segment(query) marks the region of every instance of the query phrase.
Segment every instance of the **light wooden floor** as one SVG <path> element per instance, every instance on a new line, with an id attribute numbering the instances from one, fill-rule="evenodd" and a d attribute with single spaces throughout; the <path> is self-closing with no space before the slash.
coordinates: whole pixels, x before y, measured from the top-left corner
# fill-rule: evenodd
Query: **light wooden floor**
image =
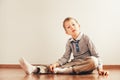
<path id="1" fill-rule="evenodd" d="M 120 69 L 112 70 L 114 69 L 110 69 L 106 70 L 109 71 L 109 76 L 98 76 L 97 72 L 95 71 L 94 70 L 93 74 L 81 75 L 65 75 L 55 74 L 57 75 L 53 74 L 45 74 L 39 75 L 41 74 L 37 75 L 26 75 L 23 71 L 22 69 L 14 69 L 4 68 L 0 68 L 0 80 L 120 80 Z"/>

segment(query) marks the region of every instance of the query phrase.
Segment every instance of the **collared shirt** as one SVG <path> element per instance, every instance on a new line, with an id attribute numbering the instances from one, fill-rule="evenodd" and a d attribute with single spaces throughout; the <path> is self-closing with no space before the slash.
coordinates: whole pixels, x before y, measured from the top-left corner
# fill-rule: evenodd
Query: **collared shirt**
<path id="1" fill-rule="evenodd" d="M 76 52 L 80 52 L 79 42 L 81 38 L 82 34 L 81 32 L 80 32 L 77 38 L 76 39 L 76 40 L 72 38 L 70 38 L 71 43 L 73 47 L 76 51 Z"/>
<path id="2" fill-rule="evenodd" d="M 98 60 L 99 66 L 97 67 L 101 67 L 102 65 L 100 59 L 99 61 L 99 56 L 97 51 L 93 43 L 88 36 L 81 32 L 77 38 L 78 39 L 74 40 L 75 39 L 71 38 L 67 41 L 65 53 L 64 53 L 63 57 L 60 58 L 57 62 L 61 65 L 63 65 L 69 61 L 71 54 L 72 52 L 73 54 L 73 60 L 80 59 L 84 59 L 90 56 L 96 56 L 94 57 L 98 58 Z M 76 44 L 72 42 L 77 42 L 75 41 L 80 41 L 78 42 L 78 46 L 76 46 Z M 79 50 L 77 52 L 77 50 L 79 46 Z"/>

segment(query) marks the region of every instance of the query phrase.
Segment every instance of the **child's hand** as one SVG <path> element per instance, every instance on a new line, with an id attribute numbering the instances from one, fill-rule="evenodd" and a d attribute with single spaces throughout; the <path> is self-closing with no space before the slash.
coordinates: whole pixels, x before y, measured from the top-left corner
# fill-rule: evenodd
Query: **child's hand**
<path id="1" fill-rule="evenodd" d="M 50 71 L 53 72 L 54 72 L 54 68 L 57 66 L 55 64 L 51 64 L 50 67 Z"/>
<path id="2" fill-rule="evenodd" d="M 50 67 L 50 71 L 54 73 L 54 68 L 55 68 L 60 65 L 57 63 L 54 64 L 51 64 Z"/>
<path id="3" fill-rule="evenodd" d="M 102 76 L 108 76 L 109 72 L 107 71 L 101 70 L 103 71 L 98 71 L 98 74 Z"/>

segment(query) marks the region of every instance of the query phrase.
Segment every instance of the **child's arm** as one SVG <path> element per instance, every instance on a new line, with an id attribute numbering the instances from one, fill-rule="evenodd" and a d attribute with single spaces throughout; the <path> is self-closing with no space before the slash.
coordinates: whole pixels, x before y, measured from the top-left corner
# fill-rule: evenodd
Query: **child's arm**
<path id="1" fill-rule="evenodd" d="M 64 55 L 55 63 L 50 65 L 50 71 L 53 72 L 54 72 L 54 68 L 55 68 L 66 63 L 67 63 L 70 58 L 71 53 L 70 42 L 68 39 L 66 46 L 66 49 Z"/>
<path id="2" fill-rule="evenodd" d="M 96 56 L 94 57 L 98 58 L 98 65 L 99 63 L 97 70 L 99 75 L 108 75 L 108 72 L 103 70 L 103 66 L 101 61 L 99 57 L 99 55 L 97 51 L 95 46 L 88 36 L 85 36 L 86 43 L 88 44 L 89 49 L 91 53 L 91 56 Z"/>

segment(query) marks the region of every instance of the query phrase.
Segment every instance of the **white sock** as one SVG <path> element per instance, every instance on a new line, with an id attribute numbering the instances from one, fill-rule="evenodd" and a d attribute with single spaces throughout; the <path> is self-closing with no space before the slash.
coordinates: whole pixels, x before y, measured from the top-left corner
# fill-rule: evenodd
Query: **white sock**
<path id="1" fill-rule="evenodd" d="M 70 68 L 54 68 L 54 73 L 63 73 L 67 74 L 68 73 L 72 73 L 73 71 L 72 72 L 72 67 L 68 67 Z"/>
<path id="2" fill-rule="evenodd" d="M 31 64 L 27 62 L 24 58 L 21 58 L 19 59 L 20 65 L 24 71 L 28 74 L 29 74 L 33 73 L 36 69 L 36 67 L 31 65 Z"/>

